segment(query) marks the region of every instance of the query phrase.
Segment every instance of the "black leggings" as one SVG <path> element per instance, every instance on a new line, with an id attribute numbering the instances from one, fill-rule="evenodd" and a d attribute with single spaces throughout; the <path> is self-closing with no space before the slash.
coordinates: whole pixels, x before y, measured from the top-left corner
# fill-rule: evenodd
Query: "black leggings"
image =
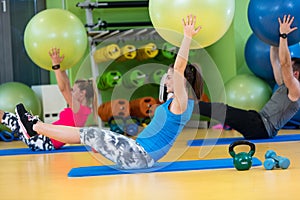
<path id="1" fill-rule="evenodd" d="M 213 103 L 199 102 L 200 115 L 208 117 L 216 120 L 223 124 L 227 125 L 239 132 L 243 135 L 245 139 L 260 139 L 269 138 L 269 136 L 259 113 L 253 110 L 249 110 L 249 111 L 236 108 L 226 105 L 223 103 Z"/>

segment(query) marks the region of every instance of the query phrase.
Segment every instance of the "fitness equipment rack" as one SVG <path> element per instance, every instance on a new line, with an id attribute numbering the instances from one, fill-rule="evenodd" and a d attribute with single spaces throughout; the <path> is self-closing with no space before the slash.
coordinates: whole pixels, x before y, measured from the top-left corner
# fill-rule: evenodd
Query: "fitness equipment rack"
<path id="1" fill-rule="evenodd" d="M 150 31 L 150 34 L 148 29 L 140 30 L 129 29 L 121 30 L 107 30 L 107 28 L 112 27 L 126 27 L 130 26 L 133 27 L 150 26 L 153 24 L 150 22 L 131 22 L 113 23 L 109 23 L 100 19 L 99 18 L 97 23 L 93 23 L 93 10 L 96 9 L 119 8 L 127 8 L 148 7 L 148 0 L 142 1 L 129 1 L 123 2 L 125 1 L 107 2 L 92 2 L 89 0 L 85 0 L 87 1 L 77 3 L 76 6 L 86 10 L 86 23 L 85 27 L 87 28 L 87 32 L 89 37 L 91 52 L 95 52 L 97 42 L 99 42 L 116 35 L 123 36 L 134 35 L 138 36 L 145 33 L 152 35 L 156 33 L 156 31 Z M 92 68 L 93 75 L 98 74 L 96 64 L 91 57 L 92 64 Z"/>
<path id="2" fill-rule="evenodd" d="M 93 10 L 96 9 L 119 8 L 127 8 L 148 7 L 148 0 L 142 1 L 129 1 L 123 2 L 125 1 L 107 2 L 92 2 L 89 0 L 84 0 L 86 1 L 77 3 L 76 7 L 81 7 L 79 8 L 85 9 L 86 18 L 86 22 L 85 26 L 87 29 L 89 44 L 91 53 L 90 56 L 93 77 L 95 81 L 99 73 L 98 66 L 94 59 L 92 55 L 96 50 L 97 43 L 105 40 L 117 35 L 121 38 L 125 36 L 131 36 L 140 37 L 147 34 L 148 37 L 156 38 L 158 35 L 156 31 L 152 29 L 148 28 L 141 30 L 129 29 L 125 27 L 135 27 L 152 26 L 152 22 L 131 22 L 113 23 L 109 23 L 100 19 L 95 23 L 93 21 Z M 102 105 L 102 98 L 100 94 L 98 94 L 98 105 Z M 108 30 L 108 28 L 112 28 L 114 27 L 119 27 L 113 30 Z M 120 27 L 124 27 L 124 29 L 120 29 Z M 101 123 L 98 124 L 101 126 Z"/>
<path id="3" fill-rule="evenodd" d="M 123 2 L 125 1 L 109 2 L 91 2 L 88 0 L 87 1 L 80 3 L 79 3 L 75 6 L 80 7 L 86 9 L 91 9 L 91 10 L 95 8 L 121 8 L 138 7 L 147 7 L 148 5 L 148 1 L 131 1 Z"/>
<path id="4" fill-rule="evenodd" d="M 93 16 L 92 12 L 95 8 L 97 9 L 118 8 L 131 8 L 144 7 L 148 7 L 148 0 L 142 1 L 129 1 L 123 2 L 125 1 L 107 2 L 90 2 L 90 0 L 86 0 L 86 1 L 78 3 L 77 4 L 76 6 L 86 10 L 86 20 L 87 22 L 85 26 L 88 30 L 88 34 L 89 36 L 93 36 L 93 41 L 90 42 L 92 42 L 96 39 L 104 40 L 105 38 L 113 36 L 123 31 L 119 30 L 107 30 L 107 28 L 112 27 L 124 27 L 127 32 L 128 28 L 126 29 L 125 27 L 133 27 L 152 26 L 152 22 L 129 22 L 113 23 L 109 23 L 101 19 L 98 19 L 97 23 L 93 23 Z M 132 31 L 134 31 L 133 28 Z M 100 30 L 95 30 L 98 29 Z"/>

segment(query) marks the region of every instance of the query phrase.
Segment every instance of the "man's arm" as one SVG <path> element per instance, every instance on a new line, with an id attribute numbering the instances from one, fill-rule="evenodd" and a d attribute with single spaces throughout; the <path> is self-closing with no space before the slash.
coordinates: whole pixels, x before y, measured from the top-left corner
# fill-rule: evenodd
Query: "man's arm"
<path id="1" fill-rule="evenodd" d="M 272 46 L 270 48 L 270 59 L 272 67 L 275 80 L 277 84 L 278 85 L 279 85 L 283 84 L 283 80 L 281 72 L 281 68 L 279 58 L 279 51 L 278 47 Z"/>
<path id="2" fill-rule="evenodd" d="M 288 96 L 290 100 L 295 101 L 299 99 L 300 97 L 300 88 L 298 79 L 294 76 L 294 74 L 292 67 L 292 63 L 290 53 L 289 51 L 287 38 L 281 37 L 280 36 L 279 45 L 279 57 L 281 68 L 282 75 L 284 83 L 287 87 L 289 91 Z M 291 24 L 293 23 L 294 18 L 289 15 L 285 15 L 282 20 L 279 17 L 278 19 L 280 27 L 279 32 L 280 30 L 280 34 L 288 34 L 297 29 L 297 27 L 291 28 Z M 300 72 L 296 72 L 294 73 L 299 73 Z"/>

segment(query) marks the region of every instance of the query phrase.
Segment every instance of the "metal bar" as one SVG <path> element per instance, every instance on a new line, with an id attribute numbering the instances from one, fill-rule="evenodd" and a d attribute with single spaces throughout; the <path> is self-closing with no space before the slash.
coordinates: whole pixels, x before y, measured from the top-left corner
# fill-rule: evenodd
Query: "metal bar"
<path id="1" fill-rule="evenodd" d="M 130 35 L 134 33 L 134 29 L 131 29 L 124 31 L 118 34 L 120 35 L 117 36 L 121 37 L 125 37 Z"/>
<path id="2" fill-rule="evenodd" d="M 124 22 L 108 23 L 106 22 L 104 27 L 101 28 L 105 28 L 118 27 L 124 27 L 139 26 L 150 26 L 153 24 L 150 22 Z"/>
<path id="3" fill-rule="evenodd" d="M 101 39 L 99 40 L 103 41 L 107 39 L 112 37 L 113 36 L 117 35 L 120 31 L 118 30 L 114 30 L 116 31 L 112 31 L 107 34 L 102 36 L 99 38 L 98 39 Z M 94 38 L 92 38 L 96 41 L 98 41 L 98 40 Z"/>
<path id="4" fill-rule="evenodd" d="M 110 31 L 100 31 L 99 34 L 95 35 L 93 38 L 93 40 L 98 40 L 96 39 L 102 38 L 110 33 Z"/>
<path id="5" fill-rule="evenodd" d="M 75 6 L 82 8 L 87 8 L 91 9 L 98 8 L 122 8 L 139 7 L 148 7 L 148 1 L 130 1 L 126 2 L 120 1 L 116 1 L 118 2 L 96 2 L 90 3 L 92 2 L 85 2 L 79 3 Z"/>

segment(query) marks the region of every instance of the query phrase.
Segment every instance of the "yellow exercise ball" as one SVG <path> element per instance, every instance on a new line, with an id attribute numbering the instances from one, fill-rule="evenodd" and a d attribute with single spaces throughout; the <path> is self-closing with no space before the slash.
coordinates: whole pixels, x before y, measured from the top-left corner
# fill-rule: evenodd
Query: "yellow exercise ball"
<path id="1" fill-rule="evenodd" d="M 192 14 L 197 16 L 197 26 L 201 25 L 202 29 L 194 38 L 194 40 L 191 45 L 191 48 L 194 49 L 203 48 L 213 44 L 221 38 L 225 34 L 232 22 L 234 14 L 235 6 L 235 0 L 149 0 L 149 10 L 150 18 L 154 27 L 158 33 L 163 39 L 176 46 L 180 46 L 183 30 L 181 19 L 186 17 L 187 15 Z"/>
<path id="2" fill-rule="evenodd" d="M 51 48 L 56 47 L 61 49 L 61 54 L 65 54 L 65 58 L 61 64 L 61 69 L 66 69 L 74 66 L 83 56 L 86 50 L 88 41 L 86 32 L 85 28 L 83 24 L 78 17 L 69 11 L 61 9 L 48 9 L 38 13 L 30 20 L 25 29 L 24 36 L 24 43 L 26 51 L 29 56 L 34 63 L 40 67 L 48 70 L 52 70 L 52 65 L 50 57 L 48 53 Z"/>

